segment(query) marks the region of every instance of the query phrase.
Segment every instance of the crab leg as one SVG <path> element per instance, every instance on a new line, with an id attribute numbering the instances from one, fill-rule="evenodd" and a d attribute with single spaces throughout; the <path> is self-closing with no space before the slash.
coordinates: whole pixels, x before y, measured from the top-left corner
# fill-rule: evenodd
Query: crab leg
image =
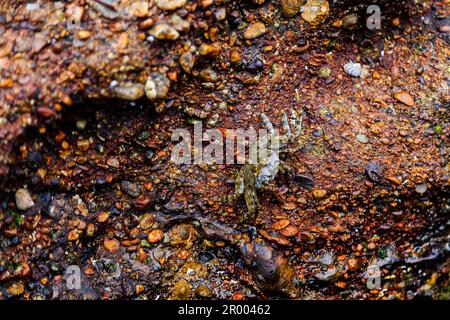
<path id="1" fill-rule="evenodd" d="M 295 119 L 295 137 L 298 138 L 301 134 L 302 130 L 303 114 L 301 111 L 300 113 Z"/>
<path id="2" fill-rule="evenodd" d="M 267 130 L 268 129 L 270 134 L 273 135 L 275 131 L 275 130 L 272 124 L 267 116 L 263 113 L 262 112 L 261 117 L 265 126 Z"/>
<path id="3" fill-rule="evenodd" d="M 282 123 L 285 134 L 286 133 L 288 140 L 291 140 L 292 136 L 292 134 L 291 129 L 289 125 L 287 116 L 285 112 L 283 110 L 282 115 Z"/>

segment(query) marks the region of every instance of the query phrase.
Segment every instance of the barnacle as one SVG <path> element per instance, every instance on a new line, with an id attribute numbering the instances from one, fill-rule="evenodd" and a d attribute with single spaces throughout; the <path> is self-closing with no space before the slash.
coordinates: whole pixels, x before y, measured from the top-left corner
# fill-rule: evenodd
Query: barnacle
<path id="1" fill-rule="evenodd" d="M 362 73 L 362 68 L 361 64 L 353 62 L 348 62 L 350 63 L 345 64 L 343 68 L 345 72 L 349 75 L 353 77 L 360 77 Z"/>

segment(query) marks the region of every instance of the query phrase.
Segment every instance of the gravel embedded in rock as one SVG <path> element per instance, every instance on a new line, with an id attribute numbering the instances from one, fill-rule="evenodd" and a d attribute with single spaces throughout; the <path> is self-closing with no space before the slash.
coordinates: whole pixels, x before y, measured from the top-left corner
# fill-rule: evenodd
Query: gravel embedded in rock
<path id="1" fill-rule="evenodd" d="M 182 7 L 186 4 L 186 0 L 155 0 L 156 5 L 160 8 L 160 9 L 169 11 L 178 9 Z"/>
<path id="2" fill-rule="evenodd" d="M 195 57 L 189 50 L 181 55 L 179 61 L 181 66 L 185 72 L 190 73 L 195 63 Z"/>
<path id="3" fill-rule="evenodd" d="M 138 99 L 144 96 L 144 85 L 137 83 L 128 82 L 124 84 L 116 86 L 113 90 L 114 90 L 116 97 L 121 99 L 133 101 Z"/>
<path id="4" fill-rule="evenodd" d="M 302 4 L 306 1 L 302 0 L 281 0 L 280 2 L 282 15 L 289 18 L 295 16 L 300 11 Z"/>
<path id="5" fill-rule="evenodd" d="M 165 23 L 159 23 L 150 30 L 150 34 L 153 36 L 157 39 L 162 40 L 175 40 L 179 38 L 179 32 L 173 27 Z"/>
<path id="6" fill-rule="evenodd" d="M 166 97 L 169 91 L 170 87 L 170 80 L 163 74 L 155 72 L 149 76 L 145 85 L 145 91 L 146 95 L 149 100 L 153 100 L 160 99 Z"/>
<path id="7" fill-rule="evenodd" d="M 329 5 L 328 1 L 324 0 L 308 0 L 304 6 L 304 9 L 301 15 L 303 19 L 309 23 L 314 26 L 320 24 L 327 16 L 329 12 Z"/>

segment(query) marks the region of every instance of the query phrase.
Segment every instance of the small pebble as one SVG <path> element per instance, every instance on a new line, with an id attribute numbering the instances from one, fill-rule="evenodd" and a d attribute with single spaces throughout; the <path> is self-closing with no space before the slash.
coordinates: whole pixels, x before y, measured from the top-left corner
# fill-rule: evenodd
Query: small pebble
<path id="1" fill-rule="evenodd" d="M 358 134 L 356 138 L 357 138 L 357 141 L 361 143 L 366 144 L 370 141 L 369 140 L 367 136 L 363 134 Z"/>
<path id="2" fill-rule="evenodd" d="M 15 197 L 16 205 L 19 210 L 27 210 L 33 207 L 35 204 L 28 190 L 24 188 L 23 188 L 16 190 Z"/>

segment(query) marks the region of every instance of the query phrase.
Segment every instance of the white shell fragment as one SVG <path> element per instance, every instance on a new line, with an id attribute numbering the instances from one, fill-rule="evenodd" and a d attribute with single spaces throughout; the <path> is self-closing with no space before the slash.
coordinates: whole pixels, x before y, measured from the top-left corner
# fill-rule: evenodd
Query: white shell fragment
<path id="1" fill-rule="evenodd" d="M 349 75 L 353 77 L 360 77 L 362 73 L 362 68 L 361 64 L 353 62 L 348 62 L 350 63 L 345 64 L 343 68 L 345 72 Z"/>

